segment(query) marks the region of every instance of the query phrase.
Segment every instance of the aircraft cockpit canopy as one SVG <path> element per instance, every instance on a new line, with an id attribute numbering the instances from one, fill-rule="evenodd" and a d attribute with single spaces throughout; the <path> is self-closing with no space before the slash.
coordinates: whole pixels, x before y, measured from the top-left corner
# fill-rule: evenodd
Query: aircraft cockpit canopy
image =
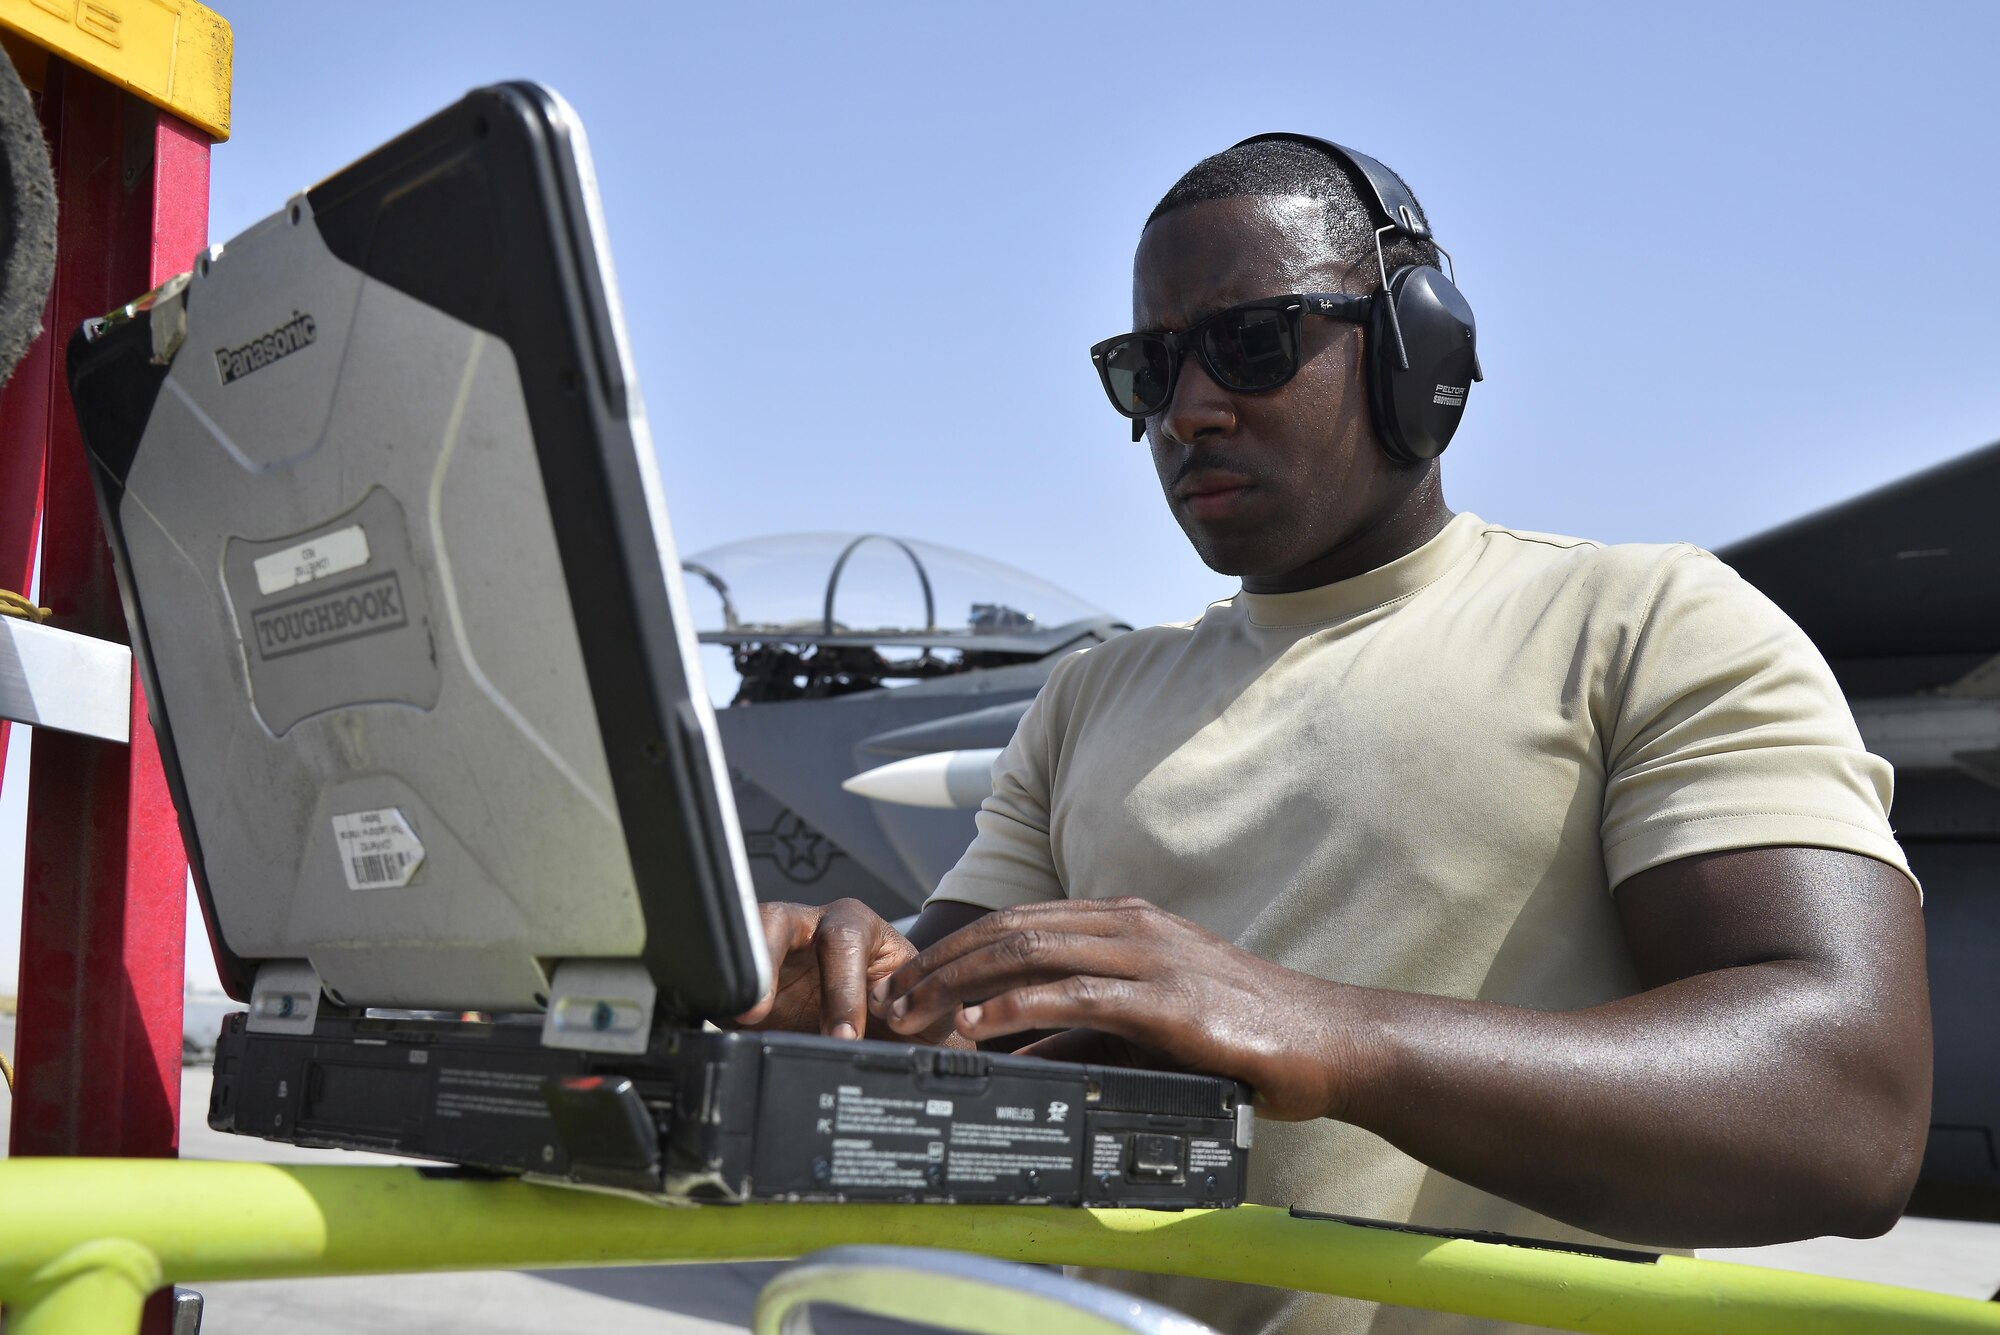
<path id="1" fill-rule="evenodd" d="M 1127 628 L 1110 613 L 1045 580 L 993 560 L 936 543 L 882 534 L 806 533 L 768 536 L 731 543 L 688 556 L 682 563 L 698 637 L 702 643 L 729 646 L 744 681 L 736 703 L 848 693 L 889 683 L 1032 660 Z"/>

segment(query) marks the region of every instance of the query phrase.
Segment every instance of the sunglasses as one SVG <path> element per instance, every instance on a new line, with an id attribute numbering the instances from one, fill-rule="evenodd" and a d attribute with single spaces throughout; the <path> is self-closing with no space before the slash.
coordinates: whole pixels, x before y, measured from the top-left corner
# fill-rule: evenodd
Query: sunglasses
<path id="1" fill-rule="evenodd" d="M 1300 370 L 1301 322 L 1307 314 L 1358 324 L 1370 320 L 1374 297 L 1336 293 L 1306 293 L 1270 297 L 1239 304 L 1211 314 L 1182 331 L 1126 333 L 1093 345 L 1090 353 L 1112 407 L 1137 423 L 1164 409 L 1171 402 L 1185 354 L 1194 350 L 1210 378 L 1227 391 L 1243 393 L 1269 391 L 1285 384 Z"/>

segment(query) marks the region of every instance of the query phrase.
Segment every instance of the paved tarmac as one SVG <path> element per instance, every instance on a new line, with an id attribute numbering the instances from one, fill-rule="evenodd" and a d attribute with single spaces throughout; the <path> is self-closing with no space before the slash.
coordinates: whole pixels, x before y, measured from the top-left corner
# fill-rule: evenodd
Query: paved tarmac
<path id="1" fill-rule="evenodd" d="M 432 1335 L 546 1335 L 549 1331 L 588 1330 L 594 1335 L 718 1335 L 746 1330 L 757 1290 L 778 1267 L 776 1263 L 615 1268 L 556 1272 L 487 1273 L 205 1284 L 204 1335 Z M 1879 1240 L 1821 1239 L 1769 1248 L 1705 1251 L 1703 1256 L 1813 1273 L 1859 1278 L 1986 1300 L 2000 1290 L 2000 1226 L 1908 1218 Z M 191 1158 L 289 1162 L 395 1162 L 380 1156 L 309 1150 L 213 1132 L 205 1124 L 210 1071 L 200 1066 L 184 1068 L 182 1088 L 182 1155 Z M 13 1054 L 13 1018 L 0 1015 L 0 1051 Z M 4 1147 L 12 1098 L 0 1091 L 0 1147 Z M 862 1335 L 863 1325 L 843 1323 L 843 1333 Z"/>

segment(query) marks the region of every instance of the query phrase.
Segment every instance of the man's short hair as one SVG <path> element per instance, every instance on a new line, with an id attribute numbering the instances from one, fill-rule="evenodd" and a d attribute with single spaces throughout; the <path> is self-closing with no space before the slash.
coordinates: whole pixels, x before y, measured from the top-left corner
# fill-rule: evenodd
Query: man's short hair
<path id="1" fill-rule="evenodd" d="M 1364 200 L 1369 185 L 1345 163 L 1297 141 L 1268 140 L 1230 148 L 1200 161 L 1176 182 L 1147 218 L 1147 226 L 1162 215 L 1195 203 L 1241 197 L 1307 197 L 1321 202 L 1327 241 L 1334 257 L 1371 277 L 1376 273 L 1373 211 Z M 1384 237 L 1384 256 L 1390 273 L 1404 264 L 1438 265 L 1436 246 L 1404 236 Z"/>

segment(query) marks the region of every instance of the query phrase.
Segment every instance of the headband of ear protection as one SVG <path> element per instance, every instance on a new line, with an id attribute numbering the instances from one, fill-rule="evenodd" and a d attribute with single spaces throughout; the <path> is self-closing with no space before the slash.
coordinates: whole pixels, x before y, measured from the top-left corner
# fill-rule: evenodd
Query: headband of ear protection
<path id="1" fill-rule="evenodd" d="M 1380 443 L 1391 459 L 1410 464 L 1434 459 L 1444 451 L 1462 418 L 1470 382 L 1483 379 L 1477 358 L 1474 318 L 1470 307 L 1446 273 L 1429 265 L 1406 265 L 1389 272 L 1383 257 L 1384 233 L 1436 243 L 1403 180 L 1374 158 L 1314 136 L 1280 132 L 1252 136 L 1234 147 L 1269 141 L 1298 142 L 1352 168 L 1370 187 L 1363 195 L 1376 223 L 1375 245 L 1382 290 L 1374 303 L 1365 355 L 1370 406 Z"/>

